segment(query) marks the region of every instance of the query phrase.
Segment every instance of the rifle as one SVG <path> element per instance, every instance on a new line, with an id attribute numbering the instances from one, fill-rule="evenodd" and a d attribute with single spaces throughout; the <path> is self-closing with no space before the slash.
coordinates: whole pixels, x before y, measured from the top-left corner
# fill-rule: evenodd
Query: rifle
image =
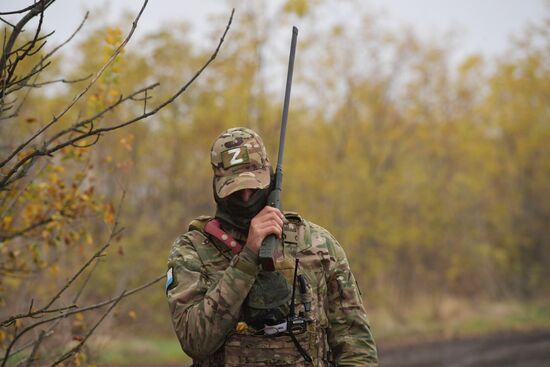
<path id="1" fill-rule="evenodd" d="M 282 180 L 282 165 L 287 122 L 294 63 L 298 31 L 297 27 L 293 26 L 286 85 L 283 108 L 280 135 L 279 144 L 278 159 L 274 179 L 274 183 L 273 188 L 268 197 L 267 204 L 280 210 L 282 209 L 281 202 Z M 282 254 L 277 252 L 278 239 L 272 234 L 265 238 L 259 252 L 259 261 L 264 271 L 274 271 L 276 259 Z"/>

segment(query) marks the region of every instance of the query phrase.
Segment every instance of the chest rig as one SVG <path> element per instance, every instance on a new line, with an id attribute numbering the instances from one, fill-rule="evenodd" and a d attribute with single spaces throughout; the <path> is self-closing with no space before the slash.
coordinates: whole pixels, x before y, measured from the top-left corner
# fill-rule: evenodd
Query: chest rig
<path id="1" fill-rule="evenodd" d="M 307 251 L 310 246 L 309 225 L 294 213 L 284 213 L 288 221 L 283 228 L 283 253 L 275 265 L 276 272 L 270 272 L 283 276 L 291 287 L 291 296 L 283 312 L 285 317 L 279 318 L 273 317 L 272 322 L 261 324 L 250 322 L 249 307 L 245 303 L 241 312 L 240 320 L 235 327 L 228 335 L 224 344 L 212 357 L 194 365 L 205 366 L 328 366 L 327 358 L 329 353 L 325 330 L 327 322 L 320 293 L 323 289 L 322 279 L 319 275 L 320 264 L 313 264 L 315 256 Z M 200 217 L 190 223 L 190 230 L 198 230 L 207 239 L 194 245 L 210 273 L 206 277 L 217 278 L 216 273 L 222 273 L 229 264 L 229 259 L 243 247 L 240 243 L 222 230 L 212 217 Z M 226 258 L 226 262 L 220 261 L 218 256 L 214 260 L 217 266 L 211 267 L 209 263 L 211 259 L 203 258 L 203 254 L 213 254 L 214 247 L 218 253 Z M 247 301 L 254 306 L 254 302 L 247 297 Z"/>

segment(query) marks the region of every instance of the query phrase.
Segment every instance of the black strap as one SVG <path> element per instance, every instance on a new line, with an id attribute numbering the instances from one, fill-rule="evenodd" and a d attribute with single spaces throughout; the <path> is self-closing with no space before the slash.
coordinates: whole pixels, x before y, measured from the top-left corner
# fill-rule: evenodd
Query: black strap
<path id="1" fill-rule="evenodd" d="M 306 351 L 300 344 L 296 337 L 292 331 L 293 330 L 289 330 L 289 334 L 292 340 L 299 352 L 301 354 L 305 361 L 311 363 L 312 361 L 312 359 Z"/>

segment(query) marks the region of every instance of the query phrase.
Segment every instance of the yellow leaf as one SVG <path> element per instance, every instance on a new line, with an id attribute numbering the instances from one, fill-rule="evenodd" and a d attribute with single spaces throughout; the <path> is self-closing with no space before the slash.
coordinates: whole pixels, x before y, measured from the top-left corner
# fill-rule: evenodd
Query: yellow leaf
<path id="1" fill-rule="evenodd" d="M 137 316 L 136 312 L 132 310 L 128 312 L 128 316 L 134 321 L 136 320 Z"/>
<path id="2" fill-rule="evenodd" d="M 51 173 L 49 176 L 49 181 L 52 183 L 57 183 L 59 180 L 59 176 L 55 173 Z"/>
<path id="3" fill-rule="evenodd" d="M 2 220 L 2 222 L 4 227 L 9 227 L 11 225 L 13 218 L 12 216 L 8 215 L 6 215 Z"/>
<path id="4" fill-rule="evenodd" d="M 53 274 L 55 275 L 59 273 L 60 268 L 58 264 L 53 264 L 55 265 L 52 265 L 51 269 L 50 269 Z"/>
<path id="5" fill-rule="evenodd" d="M 110 203 L 105 206 L 104 219 L 104 221 L 109 224 L 113 224 L 115 216 L 114 215 L 114 208 L 112 204 Z"/>
<path id="6" fill-rule="evenodd" d="M 53 168 L 55 172 L 61 173 L 65 171 L 65 168 L 63 166 L 59 165 L 55 165 Z"/>

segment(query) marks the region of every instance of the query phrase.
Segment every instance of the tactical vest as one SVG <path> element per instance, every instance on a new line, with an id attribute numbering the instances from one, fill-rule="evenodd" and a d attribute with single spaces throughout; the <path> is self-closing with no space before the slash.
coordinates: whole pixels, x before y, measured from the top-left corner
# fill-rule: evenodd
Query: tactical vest
<path id="1" fill-rule="evenodd" d="M 288 220 L 283 229 L 283 255 L 276 264 L 276 270 L 282 273 L 292 285 L 296 258 L 300 259 L 298 271 L 306 280 L 307 293 L 303 295 L 297 288 L 295 294 L 296 314 L 306 315 L 305 304 L 310 304 L 310 310 L 307 315 L 310 320 L 305 331 L 296 335 L 296 339 L 312 359 L 312 363 L 306 362 L 289 335 L 272 336 L 266 335 L 257 335 L 257 331 L 237 326 L 228 335 L 225 342 L 215 354 L 206 360 L 194 361 L 193 366 L 209 367 L 217 366 L 329 366 L 330 353 L 327 341 L 328 320 L 326 315 L 327 301 L 327 288 L 324 269 L 329 255 L 316 252 L 312 247 L 309 223 L 295 213 L 286 212 L 285 216 Z M 207 284 L 212 287 L 216 285 L 233 256 L 232 249 L 226 244 L 205 232 L 204 227 L 212 217 L 202 216 L 191 222 L 188 230 L 197 232 L 201 235 L 192 236 L 194 246 L 208 274 Z M 240 320 L 244 320 L 242 310 Z"/>

